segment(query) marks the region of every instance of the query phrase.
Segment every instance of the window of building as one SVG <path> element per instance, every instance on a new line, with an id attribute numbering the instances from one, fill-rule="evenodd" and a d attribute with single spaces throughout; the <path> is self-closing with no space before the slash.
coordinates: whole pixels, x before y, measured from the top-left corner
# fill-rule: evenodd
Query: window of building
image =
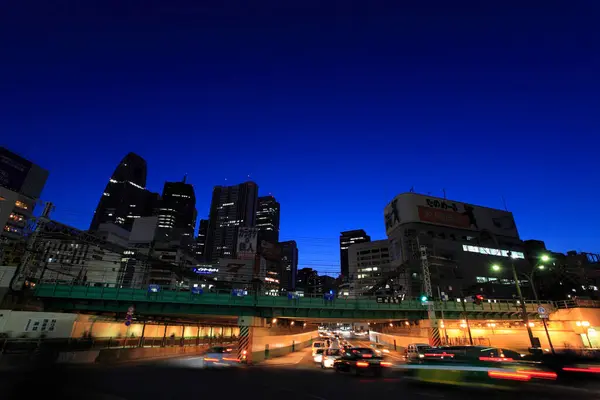
<path id="1" fill-rule="evenodd" d="M 15 202 L 15 206 L 24 210 L 28 210 L 29 209 L 28 205 L 18 200 Z"/>

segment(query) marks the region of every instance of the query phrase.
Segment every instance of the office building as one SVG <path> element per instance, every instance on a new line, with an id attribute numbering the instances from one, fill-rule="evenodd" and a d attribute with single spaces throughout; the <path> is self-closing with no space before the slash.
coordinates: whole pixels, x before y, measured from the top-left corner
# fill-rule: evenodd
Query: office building
<path id="1" fill-rule="evenodd" d="M 158 221 L 157 240 L 164 242 L 179 242 L 189 246 L 193 242 L 197 214 L 195 206 L 196 202 L 194 187 L 186 182 L 185 176 L 182 182 L 165 182 L 157 213 Z"/>
<path id="2" fill-rule="evenodd" d="M 96 231 L 101 223 L 114 223 L 130 231 L 135 219 L 152 215 L 158 204 L 159 195 L 145 189 L 147 169 L 145 160 L 137 154 L 129 153 L 124 157 L 115 170 L 105 188 L 94 214 L 90 227 L 90 231 Z"/>
<path id="3" fill-rule="evenodd" d="M 420 248 L 425 247 L 429 256 L 428 260 L 432 286 L 451 297 L 473 294 L 481 294 L 488 297 L 511 298 L 515 291 L 515 283 L 512 278 L 511 257 L 517 268 L 526 271 L 532 269 L 524 255 L 524 245 L 520 238 L 512 213 L 504 210 L 477 206 L 467 203 L 409 192 L 398 195 L 385 207 L 384 214 L 386 232 L 389 242 L 392 269 L 397 272 L 404 293 L 411 296 L 417 296 L 423 291 L 423 283 Z M 497 264 L 501 267 L 496 272 L 491 269 L 492 264 Z M 481 285 L 492 281 L 492 286 Z"/>
<path id="4" fill-rule="evenodd" d="M 292 240 L 292 241 L 279 242 L 279 246 L 281 253 L 282 268 L 281 277 L 281 287 L 286 290 L 291 291 L 295 290 L 296 286 L 298 270 L 298 250 L 297 243 Z"/>
<path id="5" fill-rule="evenodd" d="M 303 268 L 297 271 L 296 289 L 295 290 L 303 294 L 315 294 L 319 292 L 319 284 L 320 284 L 318 272 L 311 268 Z"/>
<path id="6" fill-rule="evenodd" d="M 193 250 L 196 255 L 196 259 L 200 261 L 205 261 L 206 251 L 205 246 L 206 248 L 206 244 L 209 222 L 209 220 L 201 219 L 199 225 L 198 235 L 196 239 L 195 245 Z"/>
<path id="7" fill-rule="evenodd" d="M 263 241 L 263 240 L 271 243 L 277 243 L 279 239 L 280 211 L 280 205 L 273 196 L 264 196 L 258 198 L 257 214 L 256 219 L 256 227 L 259 232 L 259 243 Z"/>
<path id="8" fill-rule="evenodd" d="M 360 229 L 361 230 L 353 230 L 349 231 L 341 232 L 340 237 L 340 253 L 341 273 L 343 281 L 347 281 L 349 274 L 348 251 L 349 246 L 356 243 L 370 242 L 371 238 L 366 233 L 364 230 Z"/>
<path id="9" fill-rule="evenodd" d="M 258 186 L 253 182 L 249 181 L 235 186 L 214 186 L 212 197 L 206 246 L 206 261 L 214 263 L 220 258 L 235 258 L 239 256 L 238 241 L 238 234 L 241 228 L 251 228 L 255 227 L 258 193 Z M 256 251 L 256 238 L 253 239 L 254 246 L 252 250 Z M 249 254 L 249 249 L 244 248 L 243 252 Z M 249 238 L 248 231 L 243 231 L 247 233 L 244 238 Z"/>
<path id="10" fill-rule="evenodd" d="M 389 248 L 389 243 L 387 239 L 360 243 L 350 245 L 348 250 L 349 270 L 349 278 L 348 295 L 357 297 L 365 294 L 391 272 Z"/>
<path id="11" fill-rule="evenodd" d="M 0 147 L 0 225 L 2 229 L 0 233 L 0 241 L 13 241 L 22 239 L 28 222 L 32 219 L 34 207 L 41 194 L 48 176 L 48 171 L 3 147 Z"/>

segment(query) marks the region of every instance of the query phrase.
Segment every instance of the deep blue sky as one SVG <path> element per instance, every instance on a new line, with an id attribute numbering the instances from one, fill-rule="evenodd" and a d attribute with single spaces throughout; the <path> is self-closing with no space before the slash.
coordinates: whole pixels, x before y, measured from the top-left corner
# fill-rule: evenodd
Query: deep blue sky
<path id="1" fill-rule="evenodd" d="M 213 185 L 243 182 L 249 173 L 264 194 L 271 193 L 282 203 L 281 237 L 299 241 L 301 266 L 314 266 L 331 273 L 339 266 L 338 237 L 340 231 L 363 227 L 374 239 L 384 238 L 383 207 L 397 194 L 415 187 L 415 191 L 440 195 L 445 187 L 449 198 L 500 208 L 503 195 L 515 215 L 521 237 L 543 239 L 551 249 L 600 252 L 600 158 L 600 17 L 598 1 L 399 1 L 327 2 L 264 0 L 253 2 L 252 10 L 233 1 L 89 1 L 12 2 L 0 18 L 0 142 L 51 171 L 43 197 L 56 203 L 55 219 L 86 229 L 104 187 L 118 161 L 130 150 L 142 155 L 149 164 L 149 190 L 160 191 L 165 180 L 178 180 L 187 172 L 197 192 L 199 217 L 207 217 Z"/>

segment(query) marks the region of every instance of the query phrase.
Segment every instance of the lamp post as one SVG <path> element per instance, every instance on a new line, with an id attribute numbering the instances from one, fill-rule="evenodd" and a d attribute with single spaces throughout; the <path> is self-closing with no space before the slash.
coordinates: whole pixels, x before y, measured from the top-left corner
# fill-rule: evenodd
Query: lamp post
<path id="1" fill-rule="evenodd" d="M 509 250 L 508 255 L 511 259 L 511 265 L 514 278 L 523 314 L 523 319 L 527 329 L 532 346 L 534 346 L 534 340 L 530 325 L 527 316 L 525 303 L 522 294 L 518 278 L 518 274 L 515 267 L 511 252 Z M 534 298 L 538 306 L 541 306 L 534 281 L 534 277 L 536 269 L 542 270 L 545 269 L 545 265 L 539 264 L 533 268 L 529 274 L 522 273 L 526 277 L 527 277 L 530 283 Z M 549 333 L 547 326 L 546 319 L 542 318 L 543 324 L 549 345 L 553 355 L 555 352 Z M 547 255 L 542 255 L 539 259 L 543 262 L 548 262 L 551 258 Z M 501 270 L 501 267 L 497 264 L 492 265 L 492 270 L 497 271 Z"/>

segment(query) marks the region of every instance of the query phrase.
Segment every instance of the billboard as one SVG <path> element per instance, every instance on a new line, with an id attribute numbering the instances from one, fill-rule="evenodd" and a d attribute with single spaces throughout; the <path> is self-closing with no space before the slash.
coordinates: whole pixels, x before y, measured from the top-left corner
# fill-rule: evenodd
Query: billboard
<path id="1" fill-rule="evenodd" d="M 0 147 L 0 185 L 16 192 L 20 192 L 23 185 L 32 166 L 31 162 L 13 153 L 4 147 Z"/>
<path id="2" fill-rule="evenodd" d="M 413 193 L 403 193 L 394 198 L 385 208 L 384 213 L 386 232 L 388 236 L 398 225 L 406 223 L 424 223 L 476 231 L 486 230 L 496 235 L 519 237 L 512 213 L 507 211 L 477 206 L 467 203 Z"/>
<path id="3" fill-rule="evenodd" d="M 254 228 L 250 228 L 240 227 L 238 230 L 237 244 L 236 249 L 236 254 L 238 259 L 254 259 L 255 254 L 257 254 L 257 244 L 258 230 Z"/>

